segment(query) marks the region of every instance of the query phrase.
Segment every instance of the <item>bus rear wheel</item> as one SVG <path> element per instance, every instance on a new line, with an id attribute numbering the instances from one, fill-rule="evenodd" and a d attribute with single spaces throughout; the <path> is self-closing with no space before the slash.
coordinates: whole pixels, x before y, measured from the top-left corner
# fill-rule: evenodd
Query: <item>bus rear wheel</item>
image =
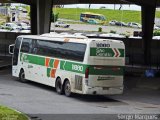
<path id="1" fill-rule="evenodd" d="M 19 76 L 19 80 L 24 83 L 28 81 L 25 79 L 25 75 L 24 70 L 21 70 Z"/>
<path id="2" fill-rule="evenodd" d="M 58 94 L 62 94 L 63 93 L 63 89 L 62 85 L 61 78 L 57 78 L 55 85 L 56 91 Z"/>
<path id="3" fill-rule="evenodd" d="M 71 86 L 69 81 L 68 79 L 65 83 L 64 88 L 64 92 L 67 97 L 70 97 L 71 95 Z"/>

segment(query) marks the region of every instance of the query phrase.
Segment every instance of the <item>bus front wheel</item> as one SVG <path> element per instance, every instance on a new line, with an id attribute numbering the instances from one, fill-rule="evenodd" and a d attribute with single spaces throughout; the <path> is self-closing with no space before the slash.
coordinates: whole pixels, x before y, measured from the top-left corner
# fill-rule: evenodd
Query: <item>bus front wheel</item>
<path id="1" fill-rule="evenodd" d="M 19 80 L 24 83 L 28 81 L 25 79 L 25 75 L 24 70 L 21 70 L 19 76 Z"/>
<path id="2" fill-rule="evenodd" d="M 56 91 L 58 94 L 62 94 L 63 92 L 62 84 L 61 79 L 62 78 L 57 78 L 55 85 Z"/>
<path id="3" fill-rule="evenodd" d="M 67 97 L 70 97 L 71 95 L 71 86 L 69 81 L 68 79 L 65 83 L 64 88 L 64 92 Z"/>

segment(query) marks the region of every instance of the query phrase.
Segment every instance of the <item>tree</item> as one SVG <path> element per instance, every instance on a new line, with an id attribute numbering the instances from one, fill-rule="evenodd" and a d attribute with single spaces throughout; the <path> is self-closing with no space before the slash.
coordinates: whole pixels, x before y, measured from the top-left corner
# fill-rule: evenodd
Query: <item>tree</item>
<path id="1" fill-rule="evenodd" d="M 59 14 L 60 13 L 52 13 L 51 20 L 51 22 L 56 22 L 58 20 Z"/>

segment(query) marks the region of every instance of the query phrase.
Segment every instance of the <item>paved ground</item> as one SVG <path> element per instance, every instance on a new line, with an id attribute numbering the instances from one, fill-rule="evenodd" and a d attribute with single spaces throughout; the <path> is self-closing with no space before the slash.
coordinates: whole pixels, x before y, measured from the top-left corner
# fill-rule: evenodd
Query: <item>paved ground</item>
<path id="1" fill-rule="evenodd" d="M 0 55 L 0 69 L 7 66 L 11 65 L 12 61 L 11 63 L 12 59 L 11 61 L 12 58 L 9 56 L 4 56 Z"/>
<path id="2" fill-rule="evenodd" d="M 101 27 L 102 27 L 102 31 L 105 32 L 110 32 L 112 30 L 116 31 L 118 33 L 126 33 L 130 32 L 128 33 L 133 34 L 133 31 L 141 31 L 141 29 L 133 28 L 126 27 L 114 26 L 109 26 L 95 25 L 91 25 L 87 24 L 89 25 L 83 24 L 70 24 L 70 27 L 68 28 L 64 28 L 54 27 L 54 23 L 51 23 L 51 29 L 52 31 L 57 30 L 69 30 L 84 31 L 98 31 L 98 28 Z"/>
<path id="3" fill-rule="evenodd" d="M 101 96 L 87 96 L 75 95 L 71 98 L 66 97 L 62 95 L 58 95 L 53 88 L 42 85 L 36 83 L 30 82 L 26 84 L 20 82 L 16 79 L 11 76 L 11 70 L 0 70 L 0 104 L 2 104 L 16 109 L 30 115 L 33 120 L 41 118 L 41 120 L 52 120 L 54 116 L 58 120 L 61 118 L 67 120 L 75 118 L 75 114 L 80 114 L 76 116 L 76 120 L 82 120 L 82 113 L 84 118 L 87 120 L 92 119 L 98 120 L 99 118 L 104 119 L 110 120 L 114 120 L 118 119 L 118 115 L 125 114 L 160 114 L 160 91 L 148 90 L 133 89 L 125 92 L 123 95 L 103 97 Z M 73 114 L 68 116 L 64 115 L 56 115 L 59 114 Z"/>

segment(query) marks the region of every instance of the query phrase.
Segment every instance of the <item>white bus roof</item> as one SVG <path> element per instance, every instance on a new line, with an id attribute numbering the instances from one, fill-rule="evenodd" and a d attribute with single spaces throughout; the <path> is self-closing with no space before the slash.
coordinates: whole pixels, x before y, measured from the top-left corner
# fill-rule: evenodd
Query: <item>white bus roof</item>
<path id="1" fill-rule="evenodd" d="M 55 41 L 53 40 L 59 41 L 72 42 L 83 43 L 87 43 L 93 41 L 106 41 L 119 43 L 123 43 L 122 41 L 116 40 L 107 39 L 95 38 L 89 38 L 85 36 L 80 35 L 64 34 L 59 34 L 54 32 L 52 33 L 47 33 L 40 35 L 22 35 L 18 37 L 30 38 L 35 39 L 47 40 L 52 41 L 52 40 Z M 51 38 L 55 38 L 54 40 Z"/>

